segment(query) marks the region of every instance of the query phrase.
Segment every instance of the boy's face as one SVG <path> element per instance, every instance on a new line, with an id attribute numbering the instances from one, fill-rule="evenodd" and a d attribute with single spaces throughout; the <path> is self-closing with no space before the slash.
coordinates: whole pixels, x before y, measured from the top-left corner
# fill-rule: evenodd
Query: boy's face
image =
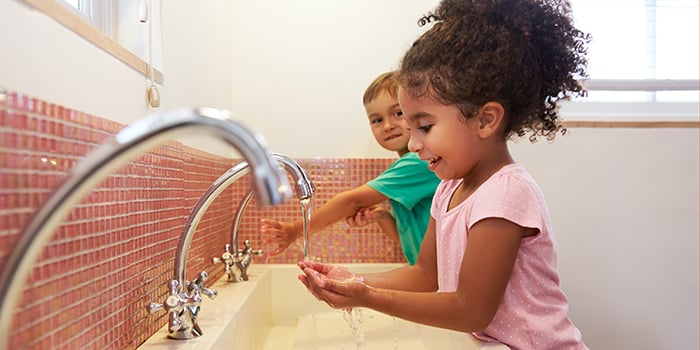
<path id="1" fill-rule="evenodd" d="M 387 92 L 383 92 L 364 106 L 368 117 L 372 133 L 379 145 L 388 150 L 396 152 L 402 155 L 408 152 L 408 144 L 410 135 L 407 126 L 402 117 L 402 112 L 397 99 L 393 98 Z"/>

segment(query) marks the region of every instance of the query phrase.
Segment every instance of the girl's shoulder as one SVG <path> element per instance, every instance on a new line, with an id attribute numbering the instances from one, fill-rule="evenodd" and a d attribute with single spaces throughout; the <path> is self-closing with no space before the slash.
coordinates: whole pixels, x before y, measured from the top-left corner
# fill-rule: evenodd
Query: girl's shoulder
<path id="1" fill-rule="evenodd" d="M 533 178 L 525 168 L 518 164 L 510 164 L 501 168 L 485 181 L 466 201 L 479 206 L 495 206 L 505 208 L 518 205 L 526 205 L 522 203 L 535 203 L 544 201 L 543 193 Z"/>
<path id="2" fill-rule="evenodd" d="M 529 172 L 521 165 L 516 163 L 512 163 L 502 167 L 502 168 L 497 171 L 482 184 L 481 188 L 499 188 L 503 189 L 510 188 L 520 188 L 518 187 L 529 188 L 539 192 L 539 188 L 536 182 Z"/>

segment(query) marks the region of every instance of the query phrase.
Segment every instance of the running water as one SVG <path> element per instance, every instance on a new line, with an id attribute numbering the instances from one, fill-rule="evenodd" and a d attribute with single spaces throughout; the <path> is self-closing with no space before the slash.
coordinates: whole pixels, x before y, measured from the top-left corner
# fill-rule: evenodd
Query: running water
<path id="1" fill-rule="evenodd" d="M 303 256 L 304 260 L 309 259 L 310 255 L 310 251 L 309 246 L 310 246 L 309 239 L 308 227 L 311 219 L 311 196 L 300 200 L 300 204 L 302 213 L 302 225 L 303 247 L 302 245 Z M 315 330 L 317 329 L 316 324 L 316 314 L 314 308 L 315 303 L 312 302 L 311 307 L 311 314 L 313 330 L 313 349 L 317 349 L 318 347 L 317 339 Z"/>
<path id="2" fill-rule="evenodd" d="M 397 318 L 392 316 L 392 318 L 394 326 L 394 350 L 398 350 L 398 345 L 400 337 L 399 336 L 399 324 Z"/>
<path id="3" fill-rule="evenodd" d="M 309 239 L 308 228 L 311 218 L 311 199 L 312 198 L 308 197 L 300 200 L 300 204 L 302 212 L 302 221 L 303 243 L 303 255 L 306 260 L 311 256 L 310 249 Z"/>
<path id="4" fill-rule="evenodd" d="M 364 336 L 364 330 L 362 326 L 364 321 L 362 309 L 358 308 L 348 308 L 343 310 L 343 316 L 345 320 L 351 331 L 356 343 L 357 350 L 360 350 L 364 348 L 365 341 Z"/>
<path id="5" fill-rule="evenodd" d="M 309 234 L 309 226 L 311 218 L 311 208 L 313 204 L 311 196 L 299 200 L 302 218 L 302 243 L 301 247 L 298 241 L 293 242 L 288 248 L 287 251 L 292 251 L 291 248 L 302 250 L 302 259 L 307 260 L 307 259 L 311 260 L 312 258 L 310 247 Z M 266 254 L 264 263 L 267 264 L 271 263 L 271 259 L 276 257 Z M 270 248 L 270 251 L 276 249 L 276 246 Z M 315 261 L 320 261 L 317 259 L 312 259 Z M 284 257 L 282 254 L 280 257 Z"/>

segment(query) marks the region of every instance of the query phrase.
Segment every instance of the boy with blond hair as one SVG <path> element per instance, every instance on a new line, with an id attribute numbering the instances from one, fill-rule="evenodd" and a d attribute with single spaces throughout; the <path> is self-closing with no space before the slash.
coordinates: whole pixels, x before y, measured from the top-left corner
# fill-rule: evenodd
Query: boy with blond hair
<path id="1" fill-rule="evenodd" d="M 363 101 L 372 133 L 379 145 L 390 151 L 396 152 L 399 157 L 390 167 L 377 177 L 358 187 L 338 194 L 311 213 L 311 219 L 308 226 L 309 234 L 313 234 L 343 219 L 351 226 L 363 226 L 372 222 L 377 223 L 385 234 L 400 243 L 405 257 L 410 265 L 415 263 L 429 220 L 433 194 L 440 181 L 433 172 L 428 169 L 427 163 L 408 150 L 409 132 L 405 122 L 401 119 L 402 112 L 397 99 L 398 85 L 394 78 L 396 72 L 387 72 L 379 76 L 369 85 L 364 94 Z M 275 255 L 280 253 L 302 235 L 302 221 L 286 222 L 265 219 L 261 220 L 261 233 L 270 235 L 268 242 L 277 244 L 277 249 L 270 254 Z M 390 205 L 391 211 L 385 210 L 380 204 L 388 200 Z"/>

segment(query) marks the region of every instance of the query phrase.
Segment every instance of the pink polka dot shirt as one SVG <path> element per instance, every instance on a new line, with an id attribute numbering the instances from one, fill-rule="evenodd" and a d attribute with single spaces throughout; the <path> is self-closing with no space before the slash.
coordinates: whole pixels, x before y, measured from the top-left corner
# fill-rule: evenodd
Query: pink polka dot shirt
<path id="1" fill-rule="evenodd" d="M 512 350 L 551 349 L 588 349 L 581 340 L 581 334 L 567 316 L 568 300 L 559 285 L 556 248 L 546 203 L 539 186 L 521 165 L 511 164 L 500 169 L 478 188 L 470 197 L 448 212 L 447 208 L 451 196 L 462 180 L 444 180 L 439 186 L 434 197 L 431 213 L 436 223 L 439 292 L 454 292 L 457 288 L 460 267 L 468 241 L 469 229 L 480 220 L 487 218 L 503 218 L 523 227 L 535 228 L 540 232 L 533 236 L 524 238 L 521 242 L 513 270 L 501 303 L 491 323 L 483 330 L 474 334 L 479 340 L 496 341 L 508 345 Z"/>

